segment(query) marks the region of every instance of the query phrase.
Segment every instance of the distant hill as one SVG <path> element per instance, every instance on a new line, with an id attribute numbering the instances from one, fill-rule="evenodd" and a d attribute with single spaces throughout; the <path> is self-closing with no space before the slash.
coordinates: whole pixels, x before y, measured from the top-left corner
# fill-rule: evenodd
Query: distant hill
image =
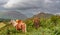
<path id="1" fill-rule="evenodd" d="M 5 12 L 1 12 L 0 14 L 0 18 L 9 19 L 26 19 L 27 17 L 27 16 L 19 12 L 15 11 L 9 11 Z"/>
<path id="2" fill-rule="evenodd" d="M 53 14 L 41 12 L 42 13 L 39 13 L 33 16 L 33 17 L 44 18 L 51 18 L 49 17 L 53 16 Z"/>

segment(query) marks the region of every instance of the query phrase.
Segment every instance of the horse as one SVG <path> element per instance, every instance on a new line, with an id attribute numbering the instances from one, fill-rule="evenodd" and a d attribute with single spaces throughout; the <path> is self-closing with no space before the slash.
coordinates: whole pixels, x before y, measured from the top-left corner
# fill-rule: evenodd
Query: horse
<path id="1" fill-rule="evenodd" d="M 39 18 L 38 19 L 37 17 L 33 19 L 33 24 L 36 30 L 37 29 L 40 27 L 40 23 Z"/>
<path id="2" fill-rule="evenodd" d="M 22 32 L 28 32 L 26 31 L 26 24 L 22 20 L 18 20 L 18 22 L 16 22 L 15 20 L 12 20 L 10 22 L 16 28 L 16 30 L 22 30 Z M 20 22 L 18 23 L 18 22 Z"/>

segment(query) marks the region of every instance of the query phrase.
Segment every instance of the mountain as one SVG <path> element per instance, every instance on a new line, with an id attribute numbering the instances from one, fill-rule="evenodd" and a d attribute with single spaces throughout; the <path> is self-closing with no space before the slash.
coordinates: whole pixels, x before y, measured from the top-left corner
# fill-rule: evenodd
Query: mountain
<path id="1" fill-rule="evenodd" d="M 44 18 L 51 18 L 49 17 L 53 16 L 53 14 L 41 12 L 37 14 L 32 17 Z"/>
<path id="2" fill-rule="evenodd" d="M 32 17 L 34 15 L 31 13 L 28 13 L 24 15 L 27 15 L 28 18 Z"/>
<path id="3" fill-rule="evenodd" d="M 1 12 L 0 14 L 0 18 L 9 19 L 26 19 L 27 17 L 27 16 L 19 12 L 15 11 L 8 11 L 4 12 Z"/>

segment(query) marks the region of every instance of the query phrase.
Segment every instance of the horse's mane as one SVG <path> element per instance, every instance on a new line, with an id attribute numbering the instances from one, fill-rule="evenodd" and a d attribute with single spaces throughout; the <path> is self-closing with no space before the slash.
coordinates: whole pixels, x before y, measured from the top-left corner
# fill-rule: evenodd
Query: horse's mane
<path id="1" fill-rule="evenodd" d="M 15 26 L 18 24 L 15 20 L 11 20 L 12 25 Z"/>

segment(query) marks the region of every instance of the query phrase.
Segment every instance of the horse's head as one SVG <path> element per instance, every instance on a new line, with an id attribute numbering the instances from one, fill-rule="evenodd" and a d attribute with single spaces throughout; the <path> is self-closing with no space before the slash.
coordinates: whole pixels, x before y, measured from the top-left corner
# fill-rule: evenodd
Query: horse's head
<path id="1" fill-rule="evenodd" d="M 18 24 L 15 20 L 11 20 L 10 23 L 11 24 L 14 26 L 16 26 Z"/>
<path id="2" fill-rule="evenodd" d="M 15 20 L 10 20 L 10 24 L 12 24 L 14 21 Z"/>

